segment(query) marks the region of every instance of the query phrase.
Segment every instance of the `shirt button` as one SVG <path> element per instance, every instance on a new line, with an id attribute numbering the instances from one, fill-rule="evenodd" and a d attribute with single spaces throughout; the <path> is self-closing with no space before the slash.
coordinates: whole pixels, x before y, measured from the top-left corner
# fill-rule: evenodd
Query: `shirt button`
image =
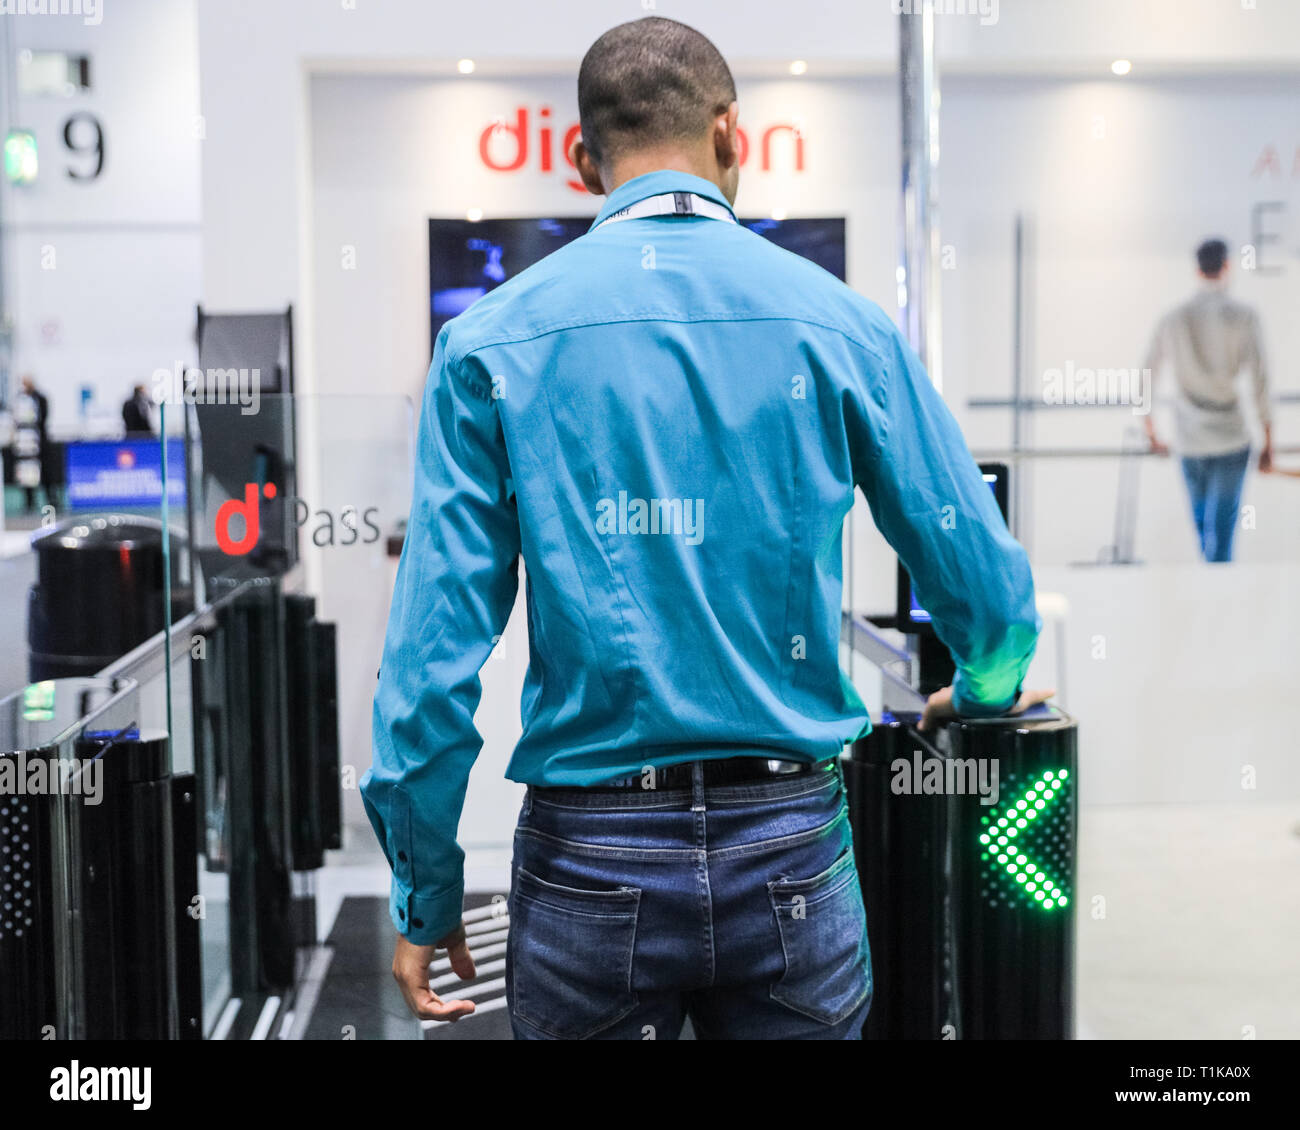
<path id="1" fill-rule="evenodd" d="M 413 918 L 412 923 L 413 927 L 417 928 L 422 928 L 424 924 L 422 920 L 418 918 Z"/>

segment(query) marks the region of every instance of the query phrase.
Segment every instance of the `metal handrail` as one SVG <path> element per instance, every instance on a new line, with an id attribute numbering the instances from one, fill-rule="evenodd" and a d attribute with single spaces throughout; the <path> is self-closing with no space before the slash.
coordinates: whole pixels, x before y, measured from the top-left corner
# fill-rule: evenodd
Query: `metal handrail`
<path id="1" fill-rule="evenodd" d="M 872 624 L 860 615 L 845 611 L 842 614 L 841 639 L 854 652 L 863 656 L 878 669 L 882 682 L 882 704 L 888 710 L 918 712 L 924 709 L 927 699 L 904 678 L 891 669 L 891 664 L 906 664 L 910 678 L 915 657 L 886 640 Z"/>
<path id="2" fill-rule="evenodd" d="M 1007 449 L 972 449 L 971 455 L 978 461 L 1013 461 L 1046 458 L 1110 458 L 1149 457 L 1166 458 L 1150 450 L 1115 448 L 1061 447 L 1057 448 Z M 1300 455 L 1300 445 L 1279 446 L 1274 445 L 1274 455 Z"/>
<path id="3" fill-rule="evenodd" d="M 1059 410 L 1084 408 L 1091 409 L 1133 409 L 1133 404 L 1113 403 L 1052 403 L 1039 398 L 1024 397 L 1018 400 L 1013 397 L 973 397 L 966 400 L 966 407 L 974 409 L 1015 408 L 1030 410 Z M 1274 393 L 1269 399 L 1272 404 L 1287 404 L 1300 403 L 1300 392 L 1288 392 Z"/>
<path id="4" fill-rule="evenodd" d="M 169 629 L 163 629 L 97 673 L 102 677 L 124 677 L 133 679 L 142 684 L 162 673 L 166 662 L 165 636 L 170 636 L 173 656 L 188 652 L 191 637 L 195 632 L 216 628 L 218 612 L 245 594 L 278 581 L 287 592 L 296 591 L 303 575 L 302 564 L 298 563 L 286 573 L 275 578 L 262 576 L 247 578 L 208 603 L 176 621 Z"/>

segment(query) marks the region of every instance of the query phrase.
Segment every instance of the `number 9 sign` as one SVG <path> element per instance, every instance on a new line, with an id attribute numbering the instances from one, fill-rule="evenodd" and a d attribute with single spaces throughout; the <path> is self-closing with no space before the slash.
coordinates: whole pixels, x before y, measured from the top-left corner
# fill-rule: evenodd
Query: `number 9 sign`
<path id="1" fill-rule="evenodd" d="M 69 178 L 81 181 L 92 181 L 99 177 L 103 170 L 105 161 L 105 141 L 103 127 L 94 115 L 83 111 L 74 114 L 67 119 L 63 128 L 63 137 L 66 148 L 71 152 L 80 156 L 93 157 L 95 163 L 92 171 L 82 172 L 70 167 L 66 171 Z"/>

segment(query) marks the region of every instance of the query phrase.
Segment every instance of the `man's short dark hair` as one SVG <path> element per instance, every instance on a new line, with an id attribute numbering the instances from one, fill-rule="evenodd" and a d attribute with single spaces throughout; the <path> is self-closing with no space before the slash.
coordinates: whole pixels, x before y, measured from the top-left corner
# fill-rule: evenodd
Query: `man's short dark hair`
<path id="1" fill-rule="evenodd" d="M 1202 274 L 1210 278 L 1217 278 L 1222 272 L 1227 260 L 1228 248 L 1224 240 L 1215 238 L 1204 241 L 1198 248 L 1196 254 L 1199 269 Z"/>
<path id="2" fill-rule="evenodd" d="M 726 61 L 708 38 L 687 25 L 663 17 L 648 17 L 618 25 L 602 35 L 585 54 L 578 76 L 578 100 L 582 142 L 599 166 L 630 150 L 675 141 L 696 139 L 706 132 L 710 123 L 736 99 L 735 83 Z"/>

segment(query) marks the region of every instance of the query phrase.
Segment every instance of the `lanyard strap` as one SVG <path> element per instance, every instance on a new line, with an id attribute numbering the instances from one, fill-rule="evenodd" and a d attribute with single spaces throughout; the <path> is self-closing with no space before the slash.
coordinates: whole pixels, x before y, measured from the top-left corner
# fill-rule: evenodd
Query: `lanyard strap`
<path id="1" fill-rule="evenodd" d="M 612 213 L 601 221 L 596 227 L 612 222 L 662 215 L 696 216 L 736 223 L 736 219 L 727 207 L 691 192 L 673 192 L 657 195 L 644 199 Z"/>

